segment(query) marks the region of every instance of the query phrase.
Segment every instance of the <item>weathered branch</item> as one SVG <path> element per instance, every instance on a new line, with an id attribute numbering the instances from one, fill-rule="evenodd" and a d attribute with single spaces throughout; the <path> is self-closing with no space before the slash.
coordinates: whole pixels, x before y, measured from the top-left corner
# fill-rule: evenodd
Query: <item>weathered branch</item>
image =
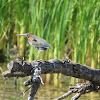
<path id="1" fill-rule="evenodd" d="M 71 86 L 69 87 L 69 91 L 63 95 L 53 100 L 60 100 L 67 97 L 73 93 L 75 93 L 77 94 L 70 99 L 72 100 L 76 100 L 83 94 L 88 93 L 92 91 L 94 91 L 98 92 L 99 89 L 100 91 L 100 86 L 99 86 L 95 84 L 90 82 L 88 82 L 84 83 L 76 84 L 76 86 Z"/>
<path id="2" fill-rule="evenodd" d="M 61 73 L 66 76 L 72 76 L 78 78 L 84 79 L 90 81 L 91 83 L 92 84 L 84 85 L 88 83 L 86 83 L 82 85 L 82 84 L 79 85 L 74 87 L 74 89 L 70 89 L 68 93 L 67 93 L 55 100 L 60 100 L 68 96 L 73 93 L 78 92 L 71 100 L 75 100 L 77 99 L 83 94 L 88 92 L 95 91 L 100 84 L 100 70 L 98 69 L 93 69 L 85 65 L 83 65 L 69 61 L 70 60 L 66 60 L 50 59 L 52 60 L 44 61 L 34 61 L 30 62 L 22 61 L 24 62 L 20 61 L 12 61 L 7 65 L 8 69 L 9 70 L 3 73 L 4 77 L 23 77 L 31 75 L 32 77 L 28 81 L 24 82 L 25 87 L 26 86 L 28 85 L 32 85 L 32 86 L 29 98 L 33 98 L 28 100 L 33 100 L 35 94 L 37 90 L 39 87 L 40 83 L 44 83 L 42 82 L 42 78 L 40 76 L 41 74 L 54 73 Z M 94 87 L 94 85 L 95 83 L 96 84 L 95 86 L 97 87 Z M 94 90 L 92 89 L 91 91 L 92 86 L 94 89 Z M 76 88 L 79 86 L 81 88 Z M 32 89 L 34 88 L 35 90 Z M 90 86 L 91 88 L 89 88 Z M 34 95 L 32 95 L 33 93 Z M 58 99 L 60 98 L 61 98 L 61 99 Z M 83 87 L 84 86 L 86 87 Z"/>
<path id="3" fill-rule="evenodd" d="M 28 76 L 32 74 L 32 69 L 37 67 L 41 67 L 41 72 L 42 74 L 53 73 L 61 73 L 67 76 L 72 76 L 74 77 L 83 79 L 88 80 L 94 82 L 98 84 L 100 84 L 100 70 L 98 69 L 93 69 L 87 66 L 76 63 L 69 61 L 65 60 L 51 59 L 52 60 L 44 61 L 38 61 L 26 62 L 26 60 L 23 64 L 23 66 L 21 62 L 22 61 L 11 61 L 7 66 L 9 70 L 9 71 L 4 72 L 3 75 L 6 77 L 23 77 Z"/>
<path id="4" fill-rule="evenodd" d="M 40 86 L 41 80 L 38 78 L 36 82 L 33 82 L 31 90 L 29 94 L 28 100 L 34 100 L 34 97 L 37 91 Z"/>

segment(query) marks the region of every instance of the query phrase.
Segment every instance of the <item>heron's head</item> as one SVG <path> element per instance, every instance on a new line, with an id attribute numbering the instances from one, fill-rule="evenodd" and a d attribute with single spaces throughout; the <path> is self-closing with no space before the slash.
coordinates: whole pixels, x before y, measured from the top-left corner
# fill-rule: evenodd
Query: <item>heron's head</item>
<path id="1" fill-rule="evenodd" d="M 15 36 L 23 36 L 29 38 L 31 38 L 35 35 L 31 33 L 26 33 L 24 34 L 18 34 Z"/>

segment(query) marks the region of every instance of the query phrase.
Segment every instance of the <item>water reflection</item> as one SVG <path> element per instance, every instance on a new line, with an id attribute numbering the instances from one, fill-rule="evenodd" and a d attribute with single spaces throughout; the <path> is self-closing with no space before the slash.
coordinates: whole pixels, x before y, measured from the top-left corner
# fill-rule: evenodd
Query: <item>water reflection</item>
<path id="1" fill-rule="evenodd" d="M 27 80 L 30 77 L 20 78 L 9 78 L 3 79 L 3 77 L 1 71 L 0 72 L 0 100 L 27 100 L 28 95 L 29 91 L 26 92 L 25 96 L 22 95 L 20 96 L 17 95 L 22 92 L 26 89 L 28 88 L 23 86 L 23 82 Z M 52 83 L 54 82 L 51 82 L 51 84 L 48 84 L 42 85 L 42 83 L 35 97 L 35 100 L 53 100 L 53 99 L 58 97 L 59 96 L 60 96 L 68 91 L 69 84 L 70 80 L 69 80 L 70 78 L 68 77 L 64 77 L 60 79 L 59 82 L 59 86 L 55 88 L 53 84 Z M 81 97 L 79 100 L 100 100 L 100 92 L 98 93 L 93 92 L 86 94 L 82 96 Z M 6 65 L 7 64 L 0 64 L 1 68 L 2 66 L 3 71 L 7 70 Z M 71 95 L 69 98 L 65 99 L 62 100 L 70 100 L 72 96 L 73 96 L 75 95 Z M 15 84 L 15 79 L 17 84 L 16 86 Z M 67 82 L 66 80 L 67 78 Z"/>

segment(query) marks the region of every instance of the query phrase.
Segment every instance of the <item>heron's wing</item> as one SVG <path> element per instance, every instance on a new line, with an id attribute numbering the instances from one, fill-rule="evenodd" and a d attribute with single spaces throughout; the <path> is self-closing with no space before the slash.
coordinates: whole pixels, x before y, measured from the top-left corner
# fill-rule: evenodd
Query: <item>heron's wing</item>
<path id="1" fill-rule="evenodd" d="M 50 44 L 48 43 L 43 39 L 35 35 L 34 36 L 32 40 L 32 45 L 34 45 L 36 47 L 41 47 L 50 48 Z"/>

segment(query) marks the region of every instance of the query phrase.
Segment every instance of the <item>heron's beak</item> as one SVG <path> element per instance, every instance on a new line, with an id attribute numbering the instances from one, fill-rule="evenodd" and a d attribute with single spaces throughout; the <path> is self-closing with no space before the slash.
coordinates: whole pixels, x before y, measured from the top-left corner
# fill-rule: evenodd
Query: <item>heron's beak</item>
<path id="1" fill-rule="evenodd" d="M 27 34 L 18 34 L 15 36 L 23 36 L 27 37 Z"/>

